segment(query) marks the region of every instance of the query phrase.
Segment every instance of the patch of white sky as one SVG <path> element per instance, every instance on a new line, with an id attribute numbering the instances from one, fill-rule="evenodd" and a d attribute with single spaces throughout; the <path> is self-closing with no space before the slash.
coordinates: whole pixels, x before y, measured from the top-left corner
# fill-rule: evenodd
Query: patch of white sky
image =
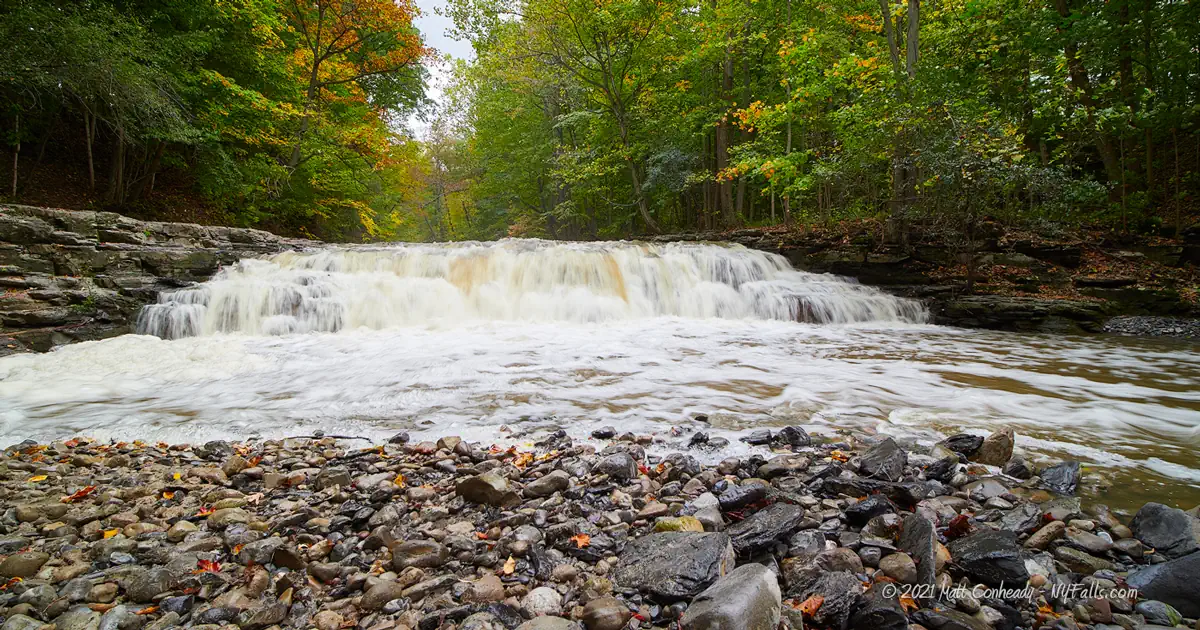
<path id="1" fill-rule="evenodd" d="M 434 49 L 439 57 L 450 56 L 452 61 L 440 61 L 429 65 L 429 81 L 426 87 L 427 95 L 439 108 L 444 105 L 444 95 L 449 83 L 453 60 L 468 60 L 473 58 L 474 52 L 469 41 L 452 38 L 447 32 L 454 26 L 452 20 L 443 14 L 448 4 L 446 0 L 415 0 L 421 12 L 414 23 L 423 35 L 426 45 Z M 414 116 L 409 119 L 409 124 L 418 138 L 425 138 L 431 123 Z"/>

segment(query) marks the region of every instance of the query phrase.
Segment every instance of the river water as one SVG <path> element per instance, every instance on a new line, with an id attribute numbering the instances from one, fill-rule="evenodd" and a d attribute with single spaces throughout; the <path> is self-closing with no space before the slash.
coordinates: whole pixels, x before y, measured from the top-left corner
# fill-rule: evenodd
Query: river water
<path id="1" fill-rule="evenodd" d="M 1034 463 L 1068 457 L 1084 461 L 1090 493 L 1118 506 L 1135 508 L 1150 498 L 1189 508 L 1200 500 L 1200 346 L 1183 342 L 1105 337 L 1019 335 L 931 326 L 921 305 L 837 278 L 794 271 L 782 258 L 733 246 L 699 245 L 568 244 L 517 240 L 496 243 L 327 249 L 242 262 L 201 285 L 163 295 L 140 319 L 141 334 L 63 347 L 52 353 L 0 358 L 0 443 L 71 436 L 175 441 L 296 435 L 314 431 L 382 438 L 404 429 L 421 436 L 459 435 L 488 442 L 528 442 L 541 431 L 563 428 L 580 437 L 600 426 L 665 434 L 676 425 L 730 438 L 735 451 L 750 450 L 735 439 L 748 427 L 800 424 L 816 434 L 879 432 L 927 443 L 949 434 L 1015 427 L 1018 446 Z"/>

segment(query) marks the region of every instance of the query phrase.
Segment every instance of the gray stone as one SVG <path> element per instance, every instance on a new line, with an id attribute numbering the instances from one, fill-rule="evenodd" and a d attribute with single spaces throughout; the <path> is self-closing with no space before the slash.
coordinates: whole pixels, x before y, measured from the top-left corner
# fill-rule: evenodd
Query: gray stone
<path id="1" fill-rule="evenodd" d="M 593 472 L 605 474 L 615 479 L 623 481 L 627 481 L 637 477 L 638 473 L 637 464 L 631 455 L 625 451 L 617 451 L 600 459 L 593 468 Z"/>
<path id="2" fill-rule="evenodd" d="M 776 575 L 761 564 L 745 564 L 720 579 L 695 598 L 680 621 L 680 627 L 690 630 L 773 630 L 778 626 L 781 612 L 781 594 Z"/>
<path id="3" fill-rule="evenodd" d="M 1114 564 L 1106 560 L 1099 558 L 1080 550 L 1069 547 L 1061 546 L 1052 551 L 1054 558 L 1073 572 L 1089 575 L 1101 570 L 1112 569 Z"/>
<path id="4" fill-rule="evenodd" d="M 991 530 L 983 530 L 954 541 L 949 546 L 949 550 L 956 563 L 974 579 L 989 585 L 998 585 L 1003 582 L 1010 584 L 1021 584 L 1029 577 L 1021 557 L 1015 534 L 1010 532 Z"/>
<path id="5" fill-rule="evenodd" d="M 1092 554 L 1102 554 L 1110 550 L 1113 546 L 1112 542 L 1092 533 L 1073 527 L 1067 527 L 1065 531 L 1065 538 L 1067 543 L 1082 550 Z"/>
<path id="6" fill-rule="evenodd" d="M 0 628 L 0 630 L 38 630 L 43 626 L 42 622 L 22 614 L 16 614 L 8 617 Z"/>
<path id="7" fill-rule="evenodd" d="M 430 568 L 440 566 L 446 563 L 449 558 L 449 550 L 443 545 L 434 541 L 424 540 L 402 542 L 392 546 L 392 564 L 394 569 L 401 570 L 410 567 Z"/>
<path id="8" fill-rule="evenodd" d="M 723 533 L 663 532 L 630 541 L 620 557 L 620 565 L 614 575 L 614 580 L 624 587 L 638 590 L 664 599 L 675 600 L 694 597 L 734 567 L 735 555 L 729 536 Z"/>
<path id="9" fill-rule="evenodd" d="M 949 450 L 967 457 L 974 455 L 981 447 L 984 441 L 984 437 L 970 434 L 959 434 L 948 437 L 938 444 Z"/>
<path id="10" fill-rule="evenodd" d="M 902 478 L 905 465 L 907 464 L 907 453 L 892 438 L 888 437 L 872 446 L 861 456 L 860 465 L 860 471 L 867 477 L 889 481 L 896 481 Z"/>
<path id="11" fill-rule="evenodd" d="M 1181 623 L 1182 619 L 1180 612 L 1173 607 L 1163 602 L 1155 600 L 1145 600 L 1138 603 L 1135 607 L 1135 612 L 1142 615 L 1148 623 L 1168 627 L 1172 627 Z"/>
<path id="12" fill-rule="evenodd" d="M 1195 618 L 1200 617 L 1200 598 L 1196 597 L 1197 587 L 1200 582 L 1200 553 L 1194 553 L 1163 563 L 1149 566 L 1129 575 L 1126 581 L 1129 586 L 1138 589 L 1140 597 L 1160 601 L 1172 606 L 1185 616 Z"/>
<path id="13" fill-rule="evenodd" d="M 998 431 L 994 432 L 982 441 L 979 450 L 970 457 L 974 461 L 982 464 L 994 466 L 1002 466 L 1013 456 L 1014 434 L 1012 428 L 1006 427 Z"/>
<path id="14" fill-rule="evenodd" d="M 570 484 L 570 476 L 565 472 L 561 470 L 556 470 L 548 474 L 527 484 L 523 491 L 524 495 L 528 497 L 546 497 L 567 489 Z"/>
<path id="15" fill-rule="evenodd" d="M 10 555 L 0 563 L 0 577 L 9 578 L 19 577 L 26 578 L 36 575 L 41 568 L 50 558 L 49 554 L 36 551 L 26 551 Z"/>
<path id="16" fill-rule="evenodd" d="M 803 601 L 815 595 L 823 597 L 823 603 L 813 615 L 812 620 L 817 624 L 824 627 L 839 628 L 846 627 L 851 614 L 857 606 L 859 598 L 863 592 L 863 585 L 854 574 L 846 571 L 834 571 L 821 574 L 812 585 L 800 593 L 799 601 Z"/>
<path id="17" fill-rule="evenodd" d="M 403 583 L 392 581 L 380 581 L 366 591 L 361 598 L 359 606 L 364 610 L 371 611 L 376 611 L 382 609 L 384 605 L 393 600 L 403 597 L 405 588 Z"/>
<path id="18" fill-rule="evenodd" d="M 889 597 L 884 595 L 882 588 L 875 587 L 866 593 L 862 604 L 852 615 L 849 626 L 851 630 L 906 630 L 909 626 L 908 618 L 895 595 Z"/>
<path id="19" fill-rule="evenodd" d="M 587 630 L 621 630 L 633 615 L 627 606 L 612 596 L 604 596 L 590 601 L 583 607 L 582 620 Z"/>
<path id="20" fill-rule="evenodd" d="M 169 570 L 164 567 L 157 567 L 146 570 L 131 579 L 126 588 L 126 594 L 128 598 L 137 603 L 149 603 L 157 596 L 169 590 L 174 579 Z"/>
<path id="21" fill-rule="evenodd" d="M 1022 503 L 1013 509 L 1007 512 L 1001 517 L 999 525 L 1002 529 L 1022 534 L 1034 531 L 1044 522 L 1043 510 L 1033 503 Z"/>
<path id="22" fill-rule="evenodd" d="M 562 614 L 562 596 L 552 588 L 543 586 L 532 590 L 522 599 L 521 608 L 529 617 L 548 616 L 556 616 Z"/>
<path id="23" fill-rule="evenodd" d="M 911 557 L 907 553 L 899 552 L 884 556 L 879 563 L 879 567 L 887 577 L 891 578 L 903 584 L 916 584 L 918 576 L 917 566 Z"/>
<path id="24" fill-rule="evenodd" d="M 1150 502 L 1140 508 L 1130 523 L 1130 528 L 1135 538 L 1169 558 L 1177 558 L 1197 551 L 1197 542 L 1193 533 L 1194 519 L 1181 510 L 1169 507 L 1158 503 Z"/>
<path id="25" fill-rule="evenodd" d="M 509 488 L 508 480 L 495 470 L 491 470 L 480 475 L 461 480 L 456 486 L 456 493 L 471 502 L 503 507 L 511 506 L 520 502 L 518 495 Z"/>

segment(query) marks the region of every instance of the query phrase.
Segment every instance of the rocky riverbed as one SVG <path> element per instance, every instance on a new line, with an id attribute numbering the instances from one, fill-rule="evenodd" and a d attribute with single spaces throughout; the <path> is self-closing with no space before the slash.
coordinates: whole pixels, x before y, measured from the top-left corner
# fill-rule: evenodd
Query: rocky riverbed
<path id="1" fill-rule="evenodd" d="M 760 455 L 720 460 L 723 439 L 679 429 L 663 436 L 637 436 L 603 428 L 589 440 L 572 440 L 561 433 L 509 448 L 469 443 L 453 437 L 413 444 L 403 433 L 378 446 L 333 436 L 201 445 L 92 442 L 85 439 L 12 446 L 0 458 L 0 616 L 3 630 L 156 630 L 178 626 L 215 628 L 434 629 L 795 628 L 969 630 L 1195 627 L 1200 616 L 1200 522 L 1196 514 L 1149 502 L 1125 522 L 1102 505 L 1080 506 L 1080 464 L 1066 461 L 1036 472 L 1013 452 L 1013 432 L 953 436 L 929 449 L 910 449 L 887 437 L 813 439 L 798 427 L 750 432 L 743 439 L 762 448 Z"/>

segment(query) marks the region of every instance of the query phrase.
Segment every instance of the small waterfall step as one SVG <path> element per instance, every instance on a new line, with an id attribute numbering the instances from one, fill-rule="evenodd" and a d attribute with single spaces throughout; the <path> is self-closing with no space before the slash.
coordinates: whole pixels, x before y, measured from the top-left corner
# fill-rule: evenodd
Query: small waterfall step
<path id="1" fill-rule="evenodd" d="M 596 322 L 666 316 L 699 318 L 766 319 L 831 324 L 863 322 L 926 322 L 930 316 L 919 302 L 893 296 L 845 278 L 794 270 L 784 257 L 735 245 L 714 243 L 562 242 L 528 239 L 509 239 L 492 242 L 327 247 L 240 261 L 202 284 L 161 294 L 157 303 L 143 308 L 137 331 L 169 339 L 223 333 L 270 335 L 418 325 L 456 326 L 483 321 Z"/>

